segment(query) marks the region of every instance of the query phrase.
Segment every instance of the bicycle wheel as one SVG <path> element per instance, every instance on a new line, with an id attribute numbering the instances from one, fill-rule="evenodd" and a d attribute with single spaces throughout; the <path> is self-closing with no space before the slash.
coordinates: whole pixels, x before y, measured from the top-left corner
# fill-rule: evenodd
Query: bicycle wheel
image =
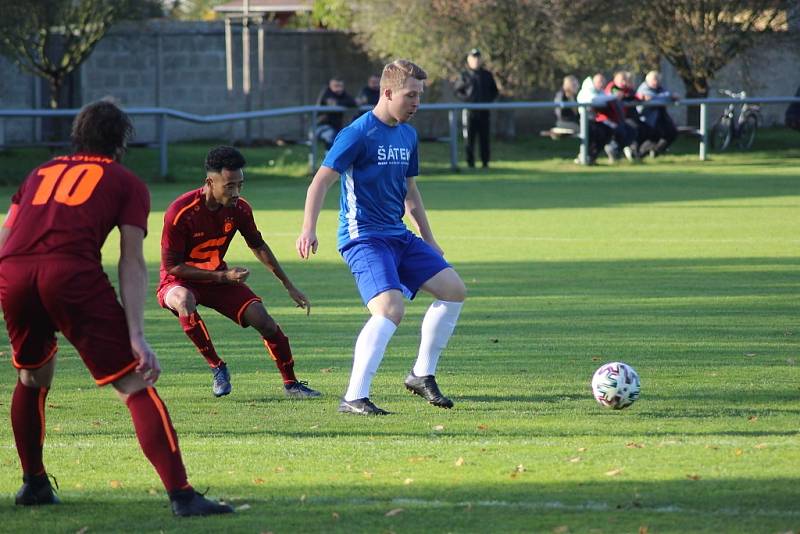
<path id="1" fill-rule="evenodd" d="M 753 145 L 758 125 L 758 117 L 754 114 L 749 113 L 740 119 L 739 128 L 738 145 L 740 149 L 747 150 Z"/>
<path id="2" fill-rule="evenodd" d="M 714 150 L 720 152 L 726 150 L 729 146 L 732 138 L 731 119 L 727 116 L 723 116 L 715 123 L 712 129 L 711 143 Z"/>

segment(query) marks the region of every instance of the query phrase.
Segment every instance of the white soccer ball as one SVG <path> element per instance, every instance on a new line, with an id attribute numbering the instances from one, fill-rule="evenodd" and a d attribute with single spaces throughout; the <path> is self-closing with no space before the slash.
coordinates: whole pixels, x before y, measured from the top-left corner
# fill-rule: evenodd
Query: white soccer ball
<path id="1" fill-rule="evenodd" d="M 631 405 L 639 398 L 640 390 L 640 380 L 636 371 L 630 366 L 621 362 L 611 362 L 603 365 L 596 370 L 593 376 L 591 385 L 594 397 L 599 404 L 614 409 L 623 409 Z"/>

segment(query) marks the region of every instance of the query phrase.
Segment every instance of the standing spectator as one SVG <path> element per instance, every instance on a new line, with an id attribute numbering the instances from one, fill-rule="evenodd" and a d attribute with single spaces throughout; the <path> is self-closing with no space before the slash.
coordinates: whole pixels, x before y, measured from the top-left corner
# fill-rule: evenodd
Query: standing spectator
<path id="1" fill-rule="evenodd" d="M 474 47 L 467 56 L 467 62 L 468 68 L 462 72 L 454 87 L 456 95 L 462 100 L 469 103 L 493 102 L 498 97 L 498 90 L 492 73 L 482 66 L 481 51 Z M 464 110 L 462 119 L 464 126 L 464 136 L 466 140 L 466 153 L 467 163 L 470 168 L 475 168 L 474 148 L 475 136 L 479 137 L 480 155 L 483 168 L 487 168 L 490 160 L 490 114 L 488 110 Z"/>
<path id="2" fill-rule="evenodd" d="M 317 106 L 332 106 L 353 107 L 357 106 L 356 101 L 345 90 L 345 85 L 343 80 L 338 77 L 334 77 L 329 80 L 328 86 L 322 90 L 317 100 Z M 315 139 L 321 140 L 325 145 L 327 149 L 331 148 L 334 139 L 343 126 L 343 112 L 333 112 L 319 113 L 317 120 L 317 124 L 315 130 Z"/>
<path id="3" fill-rule="evenodd" d="M 677 129 L 666 109 L 666 105 L 678 100 L 678 96 L 665 89 L 661 84 L 661 74 L 654 70 L 647 73 L 645 80 L 637 90 L 637 96 L 639 100 L 659 103 L 662 105 L 642 107 L 640 112 L 650 132 L 649 138 L 640 149 L 642 154 L 648 153 L 653 157 L 663 154 L 677 137 Z"/>
<path id="4" fill-rule="evenodd" d="M 380 94 L 380 77 L 376 75 L 370 75 L 368 79 L 367 84 L 360 92 L 356 98 L 356 101 L 359 106 L 366 105 L 375 106 L 379 100 Z"/>
<path id="5" fill-rule="evenodd" d="M 556 127 L 561 128 L 569 129 L 576 133 L 580 131 L 579 117 L 577 108 L 569 108 L 555 107 Z M 561 103 L 577 102 L 577 96 L 580 86 L 579 81 L 575 75 L 568 75 L 563 80 L 562 87 L 555 95 L 554 102 Z"/>
<path id="6" fill-rule="evenodd" d="M 786 127 L 795 129 L 800 131 L 800 102 L 794 102 L 789 105 L 786 111 L 785 116 L 785 123 Z M 795 95 L 796 97 L 800 97 L 800 86 Z"/>

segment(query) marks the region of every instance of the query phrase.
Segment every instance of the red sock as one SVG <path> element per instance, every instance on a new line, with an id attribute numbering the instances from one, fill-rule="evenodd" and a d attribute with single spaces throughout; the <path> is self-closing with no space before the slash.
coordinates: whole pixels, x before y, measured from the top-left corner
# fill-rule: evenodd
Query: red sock
<path id="1" fill-rule="evenodd" d="M 181 456 L 176 432 L 173 427 L 165 405 L 153 387 L 148 387 L 128 396 L 127 403 L 140 445 L 146 456 L 155 468 L 165 487 L 168 492 L 191 487 L 188 483 L 184 465 Z"/>
<path id="2" fill-rule="evenodd" d="M 42 459 L 45 434 L 45 400 L 48 392 L 48 388 L 29 387 L 18 381 L 12 396 L 11 411 L 11 421 L 17 449 L 23 472 L 30 475 L 39 475 L 45 472 Z"/>
<path id="3" fill-rule="evenodd" d="M 196 347 L 198 351 L 206 360 L 211 367 L 215 368 L 226 363 L 220 359 L 209 336 L 208 331 L 203 321 L 196 311 L 188 316 L 179 316 L 179 321 L 184 331 Z"/>
<path id="4" fill-rule="evenodd" d="M 293 368 L 294 363 L 288 338 L 285 336 L 280 327 L 276 325 L 276 332 L 268 338 L 264 338 L 264 343 L 270 356 L 275 362 L 285 384 L 297 381 Z"/>

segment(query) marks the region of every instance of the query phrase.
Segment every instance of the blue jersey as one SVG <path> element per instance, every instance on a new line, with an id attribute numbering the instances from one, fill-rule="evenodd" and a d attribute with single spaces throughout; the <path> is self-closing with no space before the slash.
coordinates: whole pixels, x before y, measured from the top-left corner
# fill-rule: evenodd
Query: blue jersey
<path id="1" fill-rule="evenodd" d="M 337 246 L 340 250 L 352 240 L 364 237 L 403 235 L 407 229 L 402 219 L 405 211 L 404 201 L 407 193 L 407 178 L 418 175 L 417 133 L 412 126 L 402 123 L 392 127 L 384 123 L 369 111 L 339 132 L 322 165 L 333 169 L 341 175 L 340 213 Z"/>

